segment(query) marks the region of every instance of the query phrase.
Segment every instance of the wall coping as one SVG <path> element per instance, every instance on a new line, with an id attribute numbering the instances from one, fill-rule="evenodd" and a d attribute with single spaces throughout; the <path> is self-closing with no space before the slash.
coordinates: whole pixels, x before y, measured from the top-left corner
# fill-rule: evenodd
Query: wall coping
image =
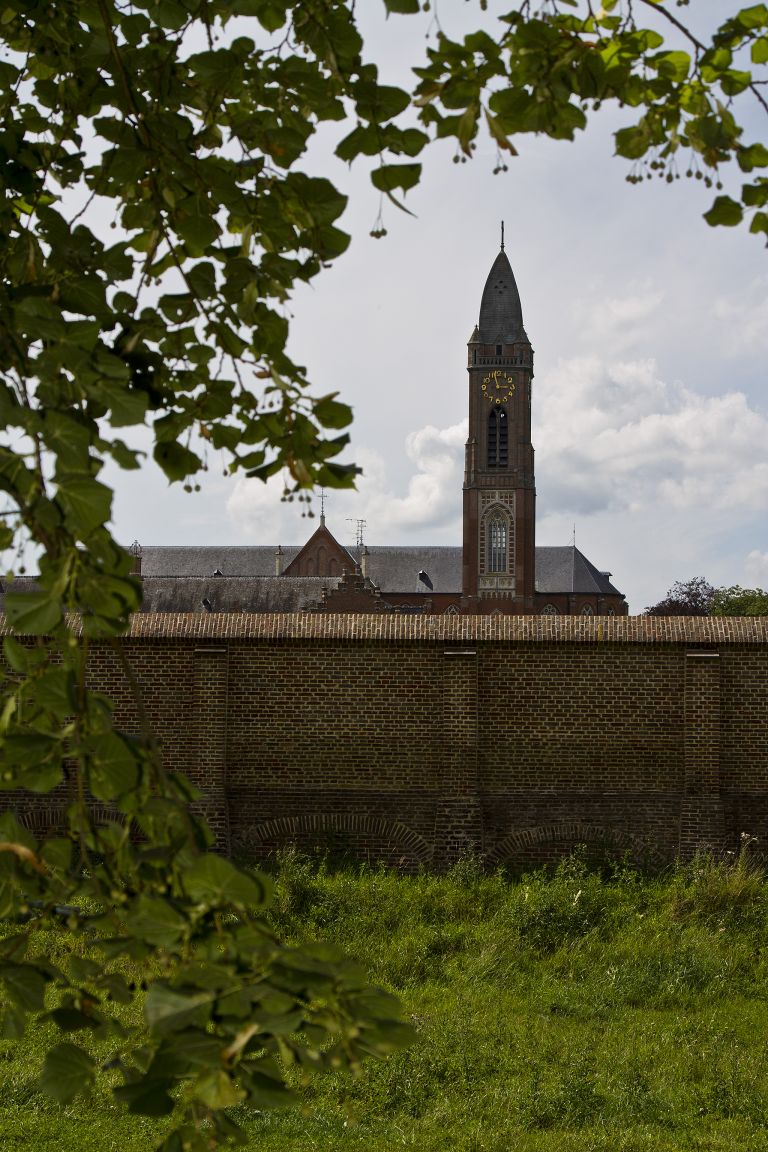
<path id="1" fill-rule="evenodd" d="M 743 644 L 768 646 L 768 617 L 682 617 L 487 616 L 301 613 L 141 613 L 133 616 L 126 636 L 131 639 L 262 640 L 428 641 L 461 645 L 489 642 L 547 642 L 632 644 L 681 644 L 702 645 Z M 10 632 L 5 616 L 0 614 L 0 635 Z"/>

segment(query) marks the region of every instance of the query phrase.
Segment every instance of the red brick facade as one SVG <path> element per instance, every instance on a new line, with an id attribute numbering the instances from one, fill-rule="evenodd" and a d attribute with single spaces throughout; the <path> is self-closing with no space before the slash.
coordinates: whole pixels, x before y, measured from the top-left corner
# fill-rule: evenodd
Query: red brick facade
<path id="1" fill-rule="evenodd" d="M 206 793 L 206 808 L 224 849 L 257 857 L 288 843 L 337 849 L 407 868 L 445 866 L 469 850 L 483 852 L 491 863 L 523 867 L 555 858 L 584 841 L 648 861 L 668 860 L 706 846 L 734 849 L 743 831 L 768 844 L 768 621 L 764 619 L 605 617 L 189 614 L 136 616 L 124 645 L 169 766 L 188 774 Z M 120 723 L 127 729 L 139 728 L 130 690 L 110 650 L 94 647 L 92 681 L 116 701 Z M 25 797 L 19 810 L 35 828 L 57 822 L 63 797 Z"/>

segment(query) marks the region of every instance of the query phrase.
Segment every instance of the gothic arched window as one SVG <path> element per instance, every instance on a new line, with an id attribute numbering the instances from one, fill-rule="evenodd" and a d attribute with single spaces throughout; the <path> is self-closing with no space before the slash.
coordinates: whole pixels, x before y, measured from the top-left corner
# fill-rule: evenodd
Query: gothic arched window
<path id="1" fill-rule="evenodd" d="M 508 543 L 508 524 L 506 518 L 498 514 L 491 517 L 487 526 L 487 572 L 492 573 L 503 573 L 507 571 Z"/>
<path id="2" fill-rule="evenodd" d="M 594 616 L 593 608 L 589 605 L 585 605 L 581 610 L 581 615 L 586 616 Z"/>
<path id="3" fill-rule="evenodd" d="M 488 432 L 487 447 L 488 467 L 506 467 L 508 463 L 508 419 L 505 407 L 491 409 L 488 418 Z"/>
<path id="4" fill-rule="evenodd" d="M 548 602 L 543 608 L 541 612 L 542 615 L 555 615 L 559 614 L 558 610 L 556 606 Z"/>

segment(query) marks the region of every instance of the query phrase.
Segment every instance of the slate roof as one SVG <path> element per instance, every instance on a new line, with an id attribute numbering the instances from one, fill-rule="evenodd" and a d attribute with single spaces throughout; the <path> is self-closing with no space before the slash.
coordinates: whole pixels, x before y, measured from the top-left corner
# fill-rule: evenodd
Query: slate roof
<path id="1" fill-rule="evenodd" d="M 518 290 L 509 260 L 503 249 L 496 258 L 488 276 L 483 292 L 480 310 L 479 325 L 470 342 L 476 340 L 481 343 L 492 344 L 498 342 L 508 344 L 521 340 L 528 341 L 523 325 L 521 302 Z"/>
<path id="2" fill-rule="evenodd" d="M 541 593 L 574 593 L 622 595 L 609 580 L 610 574 L 599 570 L 574 546 L 536 546 L 536 590 Z"/>
<path id="3" fill-rule="evenodd" d="M 143 599 L 141 611 L 145 613 L 174 612 L 255 612 L 259 613 L 300 612 L 315 607 L 321 602 L 323 590 L 337 587 L 338 577 L 279 577 L 272 575 L 251 577 L 150 577 L 143 580 Z M 210 603 L 210 609 L 203 604 L 204 599 Z"/>
<path id="4" fill-rule="evenodd" d="M 142 546 L 142 575 L 146 577 L 200 577 L 211 576 L 217 567 L 225 577 L 260 576 L 274 576 L 277 545 L 264 546 Z M 302 549 L 298 546 L 283 547 L 283 569 L 289 564 Z"/>
<path id="5" fill-rule="evenodd" d="M 197 611 L 205 595 L 222 611 L 297 611 L 320 598 L 323 587 L 334 588 L 339 579 L 328 577 L 275 577 L 275 546 L 249 547 L 173 547 L 149 546 L 142 549 L 142 570 L 145 586 L 145 611 Z M 453 546 L 368 546 L 368 577 L 383 592 L 425 592 L 425 585 L 417 579 L 422 570 L 429 576 L 435 593 L 462 591 L 462 547 Z M 607 575 L 596 568 L 576 546 L 540 546 L 536 548 L 536 588 L 539 593 L 620 594 Z M 283 546 L 284 568 L 300 552 L 298 546 Z M 212 575 L 217 568 L 224 574 L 221 578 Z"/>
<path id="6" fill-rule="evenodd" d="M 337 587 L 341 577 L 277 577 L 274 573 L 275 546 L 251 547 L 177 547 L 149 546 L 142 549 L 143 600 L 142 613 L 207 613 L 203 600 L 208 599 L 212 612 L 278 613 L 307 611 L 321 603 L 323 591 Z M 420 570 L 430 577 L 434 592 L 459 593 L 462 585 L 462 548 L 451 546 L 368 546 L 368 576 L 383 594 L 425 592 L 429 589 L 417 579 Z M 536 548 L 536 591 L 540 594 L 599 594 L 620 595 L 607 574 L 598 570 L 576 546 L 540 546 Z M 37 587 L 34 577 L 18 577 L 12 584 L 18 591 L 33 590 Z M 301 550 L 296 546 L 283 547 L 284 566 Z M 0 612 L 9 583 L 5 580 L 0 587 Z M 216 567 L 225 574 L 220 577 L 212 576 Z"/>
<path id="7" fill-rule="evenodd" d="M 430 590 L 418 578 L 419 571 L 424 571 L 431 580 L 434 592 L 460 592 L 462 585 L 462 547 L 440 546 L 369 546 L 367 575 L 382 592 L 422 592 Z"/>

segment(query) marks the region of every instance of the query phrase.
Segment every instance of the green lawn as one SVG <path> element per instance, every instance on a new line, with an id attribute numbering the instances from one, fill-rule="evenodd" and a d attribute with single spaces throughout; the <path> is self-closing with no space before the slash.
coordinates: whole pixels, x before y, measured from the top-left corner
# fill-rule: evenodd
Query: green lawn
<path id="1" fill-rule="evenodd" d="M 692 1149 L 728 1152 L 768 1152 L 768 978 L 768 892 L 761 878 L 744 865 L 693 867 L 658 880 L 642 880 L 629 870 L 604 880 L 571 860 L 554 877 L 535 876 L 511 883 L 498 876 L 484 877 L 468 864 L 446 877 L 398 877 L 386 872 L 324 869 L 290 856 L 283 863 L 274 918 L 284 937 L 334 939 L 364 963 L 374 980 L 398 991 L 418 1030 L 418 1043 L 399 1056 L 368 1066 L 359 1080 L 329 1076 L 304 1091 L 304 1111 L 239 1117 L 250 1133 L 250 1148 L 287 1152 L 413 1148 L 430 1152 L 669 1152 Z M 0 1146 L 1 1150 L 150 1150 L 163 1131 L 159 1123 L 123 1115 L 104 1094 L 61 1110 L 35 1093 L 33 1081 L 42 1060 L 42 1041 L 35 1033 L 21 1043 L 0 1043 Z"/>

